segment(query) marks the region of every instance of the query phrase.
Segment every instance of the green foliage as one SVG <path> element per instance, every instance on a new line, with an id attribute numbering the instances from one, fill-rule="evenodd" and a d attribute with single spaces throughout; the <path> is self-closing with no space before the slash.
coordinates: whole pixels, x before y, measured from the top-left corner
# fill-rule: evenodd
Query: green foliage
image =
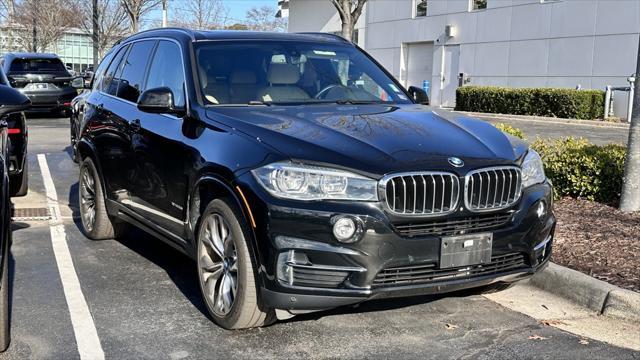
<path id="1" fill-rule="evenodd" d="M 456 96 L 456 110 L 463 111 L 509 114 L 582 119 L 596 119 L 603 118 L 604 108 L 604 91 L 596 90 L 582 90 L 547 88 L 511 88 L 495 87 L 465 86 L 457 89 Z"/>
<path id="2" fill-rule="evenodd" d="M 623 181 L 626 147 L 616 144 L 611 144 L 603 146 L 594 145 L 583 139 L 569 137 L 555 140 L 535 140 L 531 146 L 541 155 L 547 176 L 553 183 L 556 197 L 568 196 L 579 197 L 606 203 L 610 203 L 619 199 Z"/>
<path id="3" fill-rule="evenodd" d="M 510 125 L 502 123 L 498 123 L 494 125 L 497 129 L 505 133 L 516 137 L 521 139 L 525 139 L 524 132 L 520 129 L 514 127 Z"/>

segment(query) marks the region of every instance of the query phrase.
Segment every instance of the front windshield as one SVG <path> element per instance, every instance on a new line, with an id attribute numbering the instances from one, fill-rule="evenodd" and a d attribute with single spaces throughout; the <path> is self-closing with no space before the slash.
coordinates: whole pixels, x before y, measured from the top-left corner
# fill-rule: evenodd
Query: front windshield
<path id="1" fill-rule="evenodd" d="M 411 103 L 404 92 L 374 63 L 364 54 L 353 46 L 322 43 L 285 41 L 242 41 L 233 43 L 221 42 L 204 42 L 197 47 L 198 70 L 204 98 L 207 105 L 223 105 L 259 103 L 272 104 L 338 103 Z"/>

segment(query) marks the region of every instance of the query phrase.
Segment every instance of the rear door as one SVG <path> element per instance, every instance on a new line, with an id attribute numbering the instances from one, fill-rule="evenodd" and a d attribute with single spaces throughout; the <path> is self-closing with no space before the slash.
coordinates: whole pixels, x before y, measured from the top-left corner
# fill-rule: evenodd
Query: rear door
<path id="1" fill-rule="evenodd" d="M 104 149 L 100 152 L 103 159 L 103 173 L 108 186 L 108 197 L 130 207 L 132 203 L 131 189 L 137 183 L 135 163 L 131 146 L 132 138 L 132 128 L 138 120 L 137 100 L 143 85 L 148 61 L 156 42 L 155 40 L 144 40 L 131 44 L 113 73 L 108 75 L 113 76 L 108 83 L 101 99 L 103 116 L 102 126 Z"/>
<path id="2" fill-rule="evenodd" d="M 187 174 L 192 171 L 185 171 L 185 167 L 193 162 L 193 154 L 186 150 L 182 127 L 184 119 L 168 114 L 155 114 L 139 112 L 140 128 L 132 136 L 132 147 L 135 155 L 136 171 L 136 180 L 132 190 L 138 211 L 142 211 L 144 216 L 174 234 L 182 238 L 185 228 L 187 189 Z M 186 108 L 184 66 L 181 49 L 177 43 L 167 40 L 160 40 L 150 64 L 145 89 L 168 87 L 173 91 L 175 107 Z"/>

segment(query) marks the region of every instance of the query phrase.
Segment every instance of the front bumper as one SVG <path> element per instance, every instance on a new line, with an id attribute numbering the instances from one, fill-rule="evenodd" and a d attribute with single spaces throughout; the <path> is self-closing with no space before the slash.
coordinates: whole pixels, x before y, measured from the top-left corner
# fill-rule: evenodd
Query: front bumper
<path id="1" fill-rule="evenodd" d="M 255 235 L 263 302 L 272 308 L 288 310 L 321 310 L 377 298 L 408 296 L 449 292 L 501 282 L 514 282 L 530 276 L 545 266 L 550 257 L 556 221 L 552 211 L 552 187 L 548 182 L 525 189 L 520 200 L 513 208 L 496 212 L 510 214 L 508 221 L 488 231 L 493 234 L 491 263 L 445 269 L 440 269 L 441 237 L 433 235 L 408 237 L 401 235 L 393 224 L 397 224 L 398 219 L 391 219 L 381 204 L 333 202 L 299 203 L 273 198 L 261 190 L 251 177 L 243 177 L 240 185 L 248 195 L 257 224 Z M 332 218 L 346 215 L 358 217 L 363 226 L 362 238 L 352 245 L 339 243 L 332 235 Z M 473 216 L 465 210 L 459 213 L 441 217 L 436 220 Z M 540 201 L 546 202 L 547 212 L 541 217 L 535 212 Z M 416 220 L 427 223 L 436 219 Z"/>

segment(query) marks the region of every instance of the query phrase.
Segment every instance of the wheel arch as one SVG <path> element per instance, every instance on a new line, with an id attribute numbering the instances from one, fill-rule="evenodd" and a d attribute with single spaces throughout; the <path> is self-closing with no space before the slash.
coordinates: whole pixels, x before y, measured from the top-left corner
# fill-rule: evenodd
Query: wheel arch
<path id="1" fill-rule="evenodd" d="M 188 212 L 187 224 L 189 233 L 191 237 L 191 252 L 195 256 L 196 247 L 197 231 L 200 225 L 200 220 L 203 213 L 209 203 L 215 199 L 228 198 L 240 209 L 242 217 L 240 220 L 245 222 L 249 231 L 249 236 L 248 243 L 251 255 L 256 264 L 258 270 L 262 263 L 262 257 L 259 251 L 252 212 L 242 193 L 241 189 L 230 182 L 218 176 L 211 174 L 204 174 L 195 182 L 188 201 Z M 261 278 L 260 273 L 257 277 Z"/>

